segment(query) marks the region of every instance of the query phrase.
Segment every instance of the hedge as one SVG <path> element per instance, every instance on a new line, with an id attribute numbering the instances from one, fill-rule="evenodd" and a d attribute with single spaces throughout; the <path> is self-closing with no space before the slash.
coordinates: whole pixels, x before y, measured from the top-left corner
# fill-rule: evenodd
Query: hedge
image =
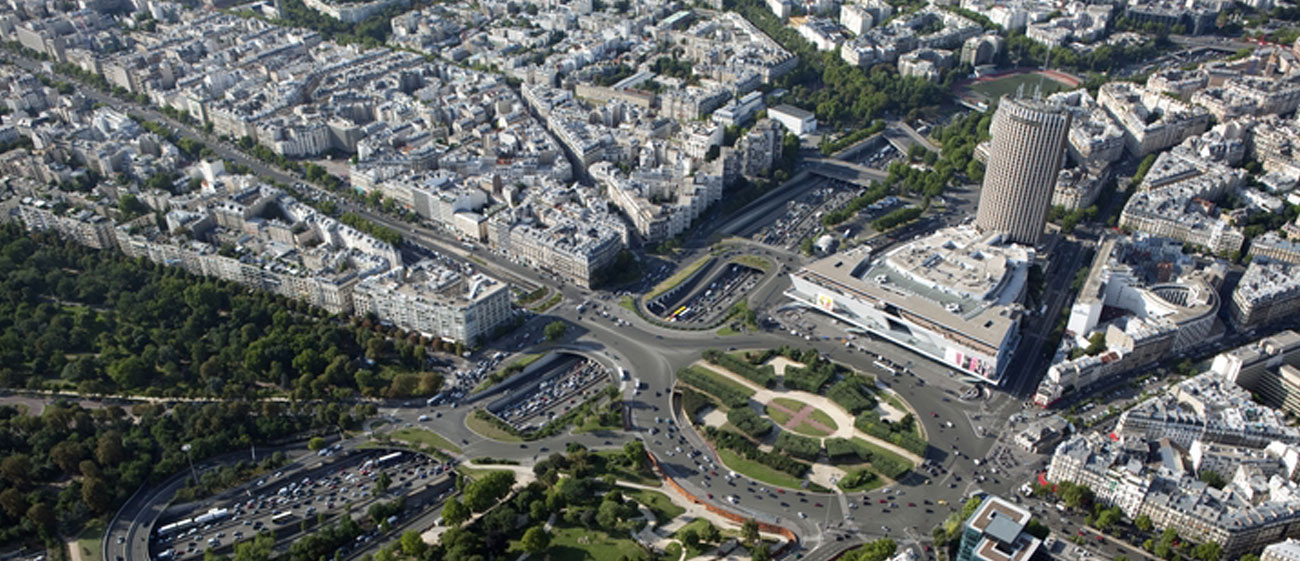
<path id="1" fill-rule="evenodd" d="M 745 361 L 715 349 L 706 349 L 702 355 L 704 359 L 765 387 L 770 387 L 775 379 L 775 369 L 769 365 L 757 367 Z"/>
<path id="2" fill-rule="evenodd" d="M 713 398 L 708 395 L 695 390 L 689 387 L 681 387 L 680 390 L 682 394 L 682 404 L 684 412 L 690 417 L 694 417 L 697 412 L 706 407 L 717 405 Z"/>
<path id="3" fill-rule="evenodd" d="M 828 458 L 833 462 L 869 462 L 872 458 L 871 451 L 858 444 L 851 439 L 839 438 L 830 438 L 825 440 L 825 447 Z"/>
<path id="4" fill-rule="evenodd" d="M 878 477 L 876 473 L 866 469 L 858 469 L 841 478 L 838 483 L 839 487 L 847 491 L 853 491 L 863 487 L 875 481 Z"/>
<path id="5" fill-rule="evenodd" d="M 732 408 L 744 407 L 748 402 L 748 396 L 741 392 L 722 384 L 705 374 L 691 367 L 687 367 L 679 371 L 677 375 L 678 379 L 716 397 L 724 404 Z"/>
<path id="6" fill-rule="evenodd" d="M 882 455 L 874 455 L 871 461 L 871 465 L 882 474 L 891 479 L 897 480 L 911 470 L 911 465 Z"/>
<path id="7" fill-rule="evenodd" d="M 746 434 L 757 439 L 769 433 L 773 429 L 773 424 L 767 419 L 761 416 L 748 406 L 731 408 L 727 415 L 728 422 Z"/>
<path id="8" fill-rule="evenodd" d="M 774 449 L 785 452 L 795 457 L 808 460 L 814 460 L 821 454 L 821 445 L 819 441 L 815 439 L 797 435 L 791 432 L 783 431 L 778 436 L 774 444 Z"/>
<path id="9" fill-rule="evenodd" d="M 866 377 L 854 375 L 834 384 L 826 394 L 828 398 L 854 415 L 876 408 L 877 404 L 869 389 L 871 384 Z"/>
<path id="10" fill-rule="evenodd" d="M 866 433 L 899 446 L 918 455 L 924 455 L 928 445 L 926 441 L 918 436 L 912 431 L 903 426 L 906 423 L 888 423 L 880 420 L 874 412 L 860 414 L 855 421 L 856 427 Z"/>
<path id="11" fill-rule="evenodd" d="M 784 455 L 764 452 L 755 444 L 741 435 L 726 431 L 719 430 L 715 427 L 710 426 L 705 428 L 705 434 L 716 446 L 729 449 L 748 459 L 789 474 L 795 477 L 802 478 L 808 471 L 809 465 Z"/>
<path id="12" fill-rule="evenodd" d="M 812 393 L 821 393 L 821 389 L 836 375 L 837 366 L 829 361 L 822 360 L 809 367 L 786 366 L 782 380 L 783 386 L 789 389 L 806 391 Z"/>

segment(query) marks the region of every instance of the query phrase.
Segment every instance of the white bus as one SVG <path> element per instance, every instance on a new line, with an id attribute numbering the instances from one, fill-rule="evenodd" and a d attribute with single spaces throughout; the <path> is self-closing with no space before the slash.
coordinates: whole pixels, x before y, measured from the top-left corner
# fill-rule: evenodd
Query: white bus
<path id="1" fill-rule="evenodd" d="M 382 456 L 376 460 L 375 465 L 381 467 L 388 463 L 395 461 L 401 458 L 403 453 L 399 451 L 400 452 L 395 452 Z"/>
<path id="2" fill-rule="evenodd" d="M 289 522 L 293 515 L 291 511 L 285 511 L 280 513 L 272 515 L 271 522 L 274 524 L 285 524 Z"/>

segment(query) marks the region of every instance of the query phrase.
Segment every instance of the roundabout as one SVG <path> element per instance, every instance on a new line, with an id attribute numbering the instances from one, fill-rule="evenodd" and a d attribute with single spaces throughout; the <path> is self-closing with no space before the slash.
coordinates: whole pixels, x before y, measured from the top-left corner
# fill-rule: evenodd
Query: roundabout
<path id="1" fill-rule="evenodd" d="M 679 374 L 678 391 L 683 392 L 682 418 L 699 433 L 729 472 L 787 489 L 826 492 L 839 488 L 838 482 L 850 479 L 849 491 L 860 491 L 898 480 L 924 461 L 922 455 L 858 428 L 861 424 L 915 427 L 915 421 L 909 413 L 900 413 L 901 400 L 874 385 L 868 377 L 819 356 L 815 351 L 788 350 L 775 356 L 772 351 L 729 352 L 707 351 L 703 354 L 745 372 L 745 376 L 708 360 L 697 361 Z M 786 388 L 789 384 L 819 390 L 834 386 L 843 404 L 818 393 Z M 859 410 L 860 424 L 845 404 Z M 790 359 L 802 355 L 807 364 Z M 873 402 L 874 408 L 862 407 Z"/>

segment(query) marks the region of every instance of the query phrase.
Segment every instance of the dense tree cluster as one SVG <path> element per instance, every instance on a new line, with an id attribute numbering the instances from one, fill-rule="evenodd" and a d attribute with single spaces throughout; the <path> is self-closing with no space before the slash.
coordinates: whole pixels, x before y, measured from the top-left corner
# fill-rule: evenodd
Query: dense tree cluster
<path id="1" fill-rule="evenodd" d="M 940 105 L 946 101 L 949 94 L 937 84 L 921 78 L 900 76 L 892 65 L 877 65 L 868 70 L 850 65 L 840 58 L 838 50 L 819 51 L 792 28 L 785 25 L 759 0 L 728 0 L 723 6 L 735 10 L 787 49 L 799 56 L 799 66 L 779 80 L 777 85 L 790 90 L 790 102 L 814 111 L 819 121 L 831 129 L 853 130 L 869 127 L 874 120 L 888 112 L 901 115 L 915 112 L 922 108 Z"/>
<path id="2" fill-rule="evenodd" d="M 48 544 L 59 542 L 59 535 L 76 534 L 86 520 L 114 512 L 140 485 L 155 482 L 188 468 L 188 459 L 181 446 L 191 444 L 191 455 L 196 460 L 232 450 L 248 451 L 251 444 L 278 441 L 312 428 L 333 432 L 339 427 L 356 427 L 365 414 L 373 414 L 373 406 L 352 409 L 335 404 L 291 405 L 275 402 L 262 403 L 232 402 L 203 404 L 137 404 L 128 411 L 116 405 L 90 410 L 76 404 L 51 404 L 38 416 L 25 415 L 12 406 L 0 406 L 0 511 L 0 546 L 39 537 Z"/>
<path id="3" fill-rule="evenodd" d="M 158 396 L 212 396 L 243 398 L 288 393 L 300 398 L 363 395 L 394 397 L 434 394 L 441 386 L 441 378 L 434 372 L 418 372 L 427 363 L 427 349 L 418 336 L 390 339 L 367 320 L 342 321 L 302 303 L 217 280 L 195 277 L 179 269 L 124 258 L 120 253 L 93 250 L 47 234 L 28 235 L 15 226 L 0 227 L 0 387 L 67 388 L 90 394 L 126 392 Z"/>

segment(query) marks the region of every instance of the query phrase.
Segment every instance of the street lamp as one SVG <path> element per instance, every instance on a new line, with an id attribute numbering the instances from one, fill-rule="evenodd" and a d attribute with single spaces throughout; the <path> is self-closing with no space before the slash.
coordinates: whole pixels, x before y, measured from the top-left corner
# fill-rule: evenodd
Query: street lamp
<path id="1" fill-rule="evenodd" d="M 187 443 L 182 446 L 182 451 L 186 453 L 190 465 L 192 478 L 196 486 L 199 482 L 199 480 L 192 460 L 192 456 L 190 453 L 192 448 L 192 444 Z"/>

